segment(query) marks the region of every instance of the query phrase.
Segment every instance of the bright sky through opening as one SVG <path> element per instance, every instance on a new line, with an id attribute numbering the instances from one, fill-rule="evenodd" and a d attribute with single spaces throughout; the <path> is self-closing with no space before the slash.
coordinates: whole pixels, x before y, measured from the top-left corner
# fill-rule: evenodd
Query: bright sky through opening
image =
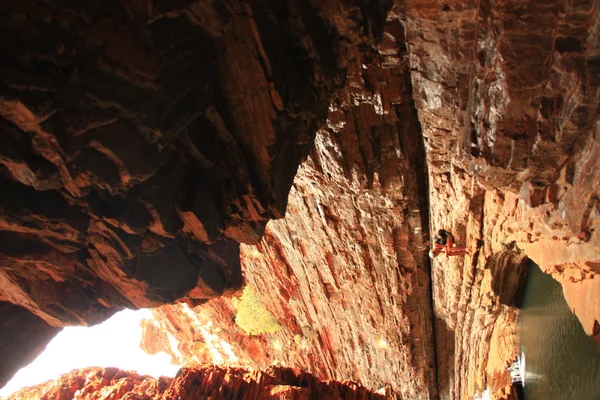
<path id="1" fill-rule="evenodd" d="M 45 351 L 36 358 L 34 362 L 18 371 L 11 381 L 0 391 L 0 396 L 6 396 L 26 386 L 31 386 L 58 378 L 61 375 L 75 369 L 93 366 L 104 367 L 114 367 L 156 377 L 161 376 L 174 377 L 179 367 L 171 364 L 169 355 L 161 352 L 155 355 L 150 355 L 141 350 L 139 346 L 142 332 L 139 322 L 144 318 L 153 319 L 150 311 L 146 309 L 136 311 L 123 310 L 101 324 L 91 327 L 68 327 L 62 330 L 48 345 Z"/>

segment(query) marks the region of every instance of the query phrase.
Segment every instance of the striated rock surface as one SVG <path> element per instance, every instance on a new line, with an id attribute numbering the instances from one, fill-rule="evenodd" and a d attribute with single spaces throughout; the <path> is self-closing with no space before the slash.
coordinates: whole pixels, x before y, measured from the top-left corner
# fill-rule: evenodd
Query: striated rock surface
<path id="1" fill-rule="evenodd" d="M 407 398 L 465 399 L 487 390 L 495 398 L 515 398 L 506 368 L 518 354 L 518 318 L 519 294 L 528 262 L 534 261 L 563 284 L 565 296 L 588 334 L 597 338 L 600 331 L 598 272 L 600 253 L 598 193 L 599 184 L 598 69 L 598 9 L 593 2 L 436 2 L 396 1 L 388 14 L 383 37 L 375 57 L 361 59 L 361 68 L 349 69 L 347 85 L 330 107 L 327 129 L 319 131 L 314 152 L 297 173 L 285 220 L 270 223 L 259 246 L 242 248 L 243 267 L 247 282 L 256 288 L 268 309 L 278 318 L 284 329 L 267 337 L 247 337 L 233 323 L 235 310 L 227 299 L 217 299 L 193 310 L 201 319 L 214 323 L 241 363 L 299 365 L 321 376 L 358 379 L 369 388 L 383 388 Z M 419 245 L 427 245 L 429 230 L 448 229 L 473 252 L 469 257 L 437 258 L 431 264 L 432 303 L 429 303 L 428 270 Z M 179 338 L 181 350 L 189 340 L 190 332 L 179 335 L 169 325 L 185 325 L 179 305 L 156 311 L 165 328 Z M 430 224 L 423 214 L 423 186 L 428 183 Z M 411 82 L 393 81 L 408 72 Z M 185 349 L 178 356 L 180 360 L 191 360 Z M 422 133 L 425 150 L 418 153 Z M 411 117 L 413 104 L 418 118 Z"/>
<path id="2" fill-rule="evenodd" d="M 121 307 L 155 306 L 184 296 L 187 302 L 155 311 L 160 325 L 147 325 L 143 346 L 150 352 L 167 351 L 182 365 L 204 362 L 265 367 L 272 364 L 303 368 L 323 379 L 354 379 L 369 388 L 407 399 L 468 399 L 487 389 L 495 398 L 514 398 L 506 368 L 516 355 L 519 290 L 530 259 L 562 283 L 567 300 L 591 337 L 600 336 L 600 238 L 598 230 L 600 214 L 599 41 L 600 10 L 593 0 L 444 1 L 403 0 L 374 2 L 281 0 L 248 2 L 99 2 L 56 5 L 28 0 L 2 5 L 2 73 L 0 111 L 3 140 L 0 206 L 0 303 L 13 318 L 2 320 L 2 352 L 20 363 L 9 343 L 23 343 L 23 360 L 35 353 L 54 332 L 52 325 L 97 323 Z M 239 292 L 242 269 L 246 279 L 282 327 L 272 335 L 247 336 L 235 323 L 235 311 L 230 298 L 207 299 Z M 471 250 L 471 256 L 428 260 L 429 232 L 446 228 Z M 316 133 L 315 146 L 297 174 L 287 198 L 298 163 L 309 151 Z M 7 377 L 17 363 L 2 371 Z"/>
<path id="3" fill-rule="evenodd" d="M 175 378 L 154 378 L 112 368 L 90 368 L 75 370 L 55 380 L 29 388 L 25 388 L 8 397 L 7 400 L 111 399 L 170 400 L 194 400 L 202 398 L 219 399 L 276 399 L 305 400 L 317 398 L 322 399 L 381 399 L 385 397 L 369 391 L 353 382 L 322 381 L 309 374 L 296 370 L 285 368 L 272 368 L 264 372 L 247 370 L 236 368 L 221 368 L 213 366 L 182 369 Z"/>
<path id="4" fill-rule="evenodd" d="M 410 100 L 411 92 L 402 25 L 398 19 L 389 19 L 384 28 L 384 40 L 349 65 L 346 87 L 331 105 L 326 128 L 319 131 L 309 159 L 300 167 L 292 188 L 285 219 L 270 222 L 258 246 L 242 246 L 242 264 L 246 279 L 282 326 L 280 331 L 266 337 L 248 337 L 234 324 L 235 312 L 229 299 L 217 299 L 192 310 L 185 304 L 162 307 L 154 312 L 166 335 L 157 334 L 155 329 L 148 329 L 147 347 L 155 346 L 169 353 L 181 364 L 203 361 L 248 364 L 261 367 L 272 364 L 304 368 L 322 378 L 358 380 L 367 387 L 410 399 L 436 398 L 436 380 L 427 253 L 423 230 L 427 225 L 424 149 L 416 113 Z M 217 358 L 205 333 L 209 322 L 219 328 L 209 331 L 232 346 L 233 359 L 219 349 Z M 173 351 L 173 338 L 180 342 Z"/>
<path id="5" fill-rule="evenodd" d="M 503 374 L 506 363 L 498 362 L 496 346 L 514 330 L 515 297 L 528 257 L 562 283 L 566 298 L 589 335 L 598 335 L 600 294 L 597 265 L 600 258 L 598 156 L 600 135 L 598 123 L 599 85 L 599 8 L 593 1 L 509 1 L 501 2 L 449 1 L 444 4 L 407 0 L 404 5 L 414 98 L 425 138 L 429 171 L 431 228 L 450 230 L 472 250 L 472 257 L 435 260 L 432 267 L 440 394 L 442 398 L 468 398 L 476 391 L 504 384 L 493 377 Z"/>
<path id="6" fill-rule="evenodd" d="M 379 33 L 385 7 L 377 2 L 333 14 L 325 4 L 300 1 L 228 2 L 97 1 L 77 3 L 28 0 L 0 5 L 2 72 L 0 87 L 0 133 L 3 145 L 0 151 L 0 302 L 20 307 L 24 328 L 2 330 L 2 343 L 15 343 L 21 330 L 41 329 L 35 346 L 53 336 L 51 326 L 98 323 L 120 309 L 155 306 L 186 296 L 198 303 L 240 287 L 239 242 L 257 243 L 269 219 L 282 217 L 296 168 L 311 147 L 317 128 L 326 115 L 331 93 L 342 84 L 349 57 L 347 50 Z M 0 378 L 1 385 L 11 373 L 9 369 Z M 15 358 L 12 371 L 21 365 Z"/>

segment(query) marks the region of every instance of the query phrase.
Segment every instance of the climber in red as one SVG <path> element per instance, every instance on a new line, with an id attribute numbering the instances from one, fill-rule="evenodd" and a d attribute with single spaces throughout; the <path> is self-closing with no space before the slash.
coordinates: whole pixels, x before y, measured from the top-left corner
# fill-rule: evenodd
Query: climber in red
<path id="1" fill-rule="evenodd" d="M 434 242 L 434 247 L 430 250 L 429 255 L 432 258 L 436 257 L 439 253 L 444 253 L 448 256 L 454 256 L 470 254 L 470 251 L 466 247 L 462 246 L 454 246 L 454 239 L 453 234 L 449 232 L 442 229 L 435 235 Z"/>

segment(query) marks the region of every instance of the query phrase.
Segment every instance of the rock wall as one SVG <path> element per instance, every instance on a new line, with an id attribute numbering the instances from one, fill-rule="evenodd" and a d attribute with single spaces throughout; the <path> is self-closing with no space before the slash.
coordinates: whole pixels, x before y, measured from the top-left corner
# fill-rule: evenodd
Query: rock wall
<path id="1" fill-rule="evenodd" d="M 472 250 L 472 257 L 435 260 L 432 267 L 440 393 L 442 398 L 466 398 L 488 386 L 498 389 L 503 383 L 493 377 L 505 374 L 506 362 L 498 362 L 499 345 L 514 331 L 514 294 L 522 278 L 524 257 L 528 257 L 562 283 L 567 300 L 590 335 L 598 335 L 599 310 L 598 263 L 600 256 L 598 228 L 598 151 L 599 147 L 598 106 L 599 102 L 598 57 L 599 10 L 596 1 L 504 1 L 447 1 L 442 4 L 408 0 L 403 5 L 415 101 L 426 142 L 430 187 L 431 229 L 449 229 Z M 510 351 L 514 343 L 504 343 Z"/>
<path id="2" fill-rule="evenodd" d="M 305 400 L 317 398 L 322 399 L 381 399 L 385 397 L 369 391 L 353 382 L 322 381 L 309 374 L 296 370 L 281 368 L 273 368 L 265 372 L 245 370 L 237 368 L 221 368 L 213 366 L 205 366 L 181 370 L 175 378 L 161 377 L 157 379 L 114 368 L 90 368 L 75 370 L 55 380 L 30 388 L 25 388 L 8 397 L 8 400 L 36 400 L 89 399 L 108 398 L 116 400 L 120 399 L 167 400 L 194 400 L 202 398 L 221 399 L 274 399 Z"/>
<path id="3" fill-rule="evenodd" d="M 0 133 L 3 145 L 0 154 L 0 302 L 6 307 L 18 306 L 29 331 L 41 325 L 48 341 L 55 331 L 46 327 L 98 323 L 120 309 L 156 306 L 186 296 L 198 303 L 240 287 L 239 242 L 257 243 L 269 219 L 282 217 L 296 168 L 311 147 L 316 130 L 327 114 L 331 93 L 343 83 L 350 49 L 380 33 L 385 7 L 378 2 L 350 7 L 342 13 L 330 13 L 333 4 L 298 0 L 251 2 L 233 0 L 225 2 L 99 1 L 77 3 L 28 0 L 0 5 L 2 80 L 0 84 Z M 2 330 L 2 343 L 14 343 L 23 328 Z M 17 359 L 6 374 L 20 366 Z"/>
<path id="4" fill-rule="evenodd" d="M 425 155 L 419 124 L 412 101 L 403 26 L 397 18 L 389 18 L 385 26 L 381 43 L 360 55 L 349 65 L 346 86 L 329 108 L 327 127 L 319 131 L 309 159 L 300 166 L 291 191 L 285 219 L 270 222 L 260 243 L 255 246 L 242 246 L 241 257 L 247 284 L 253 287 L 262 301 L 283 327 L 280 331 L 266 337 L 247 336 L 234 323 L 235 311 L 229 299 L 217 299 L 192 310 L 186 304 L 162 307 L 154 312 L 161 329 L 149 329 L 144 345 L 151 351 L 162 350 L 173 355 L 173 360 L 183 365 L 198 362 L 220 362 L 263 367 L 272 364 L 304 368 L 322 378 L 359 380 L 366 387 L 409 399 L 437 397 L 434 343 L 427 241 L 428 218 Z M 230 345 L 235 358 L 228 356 L 222 347 L 208 337 L 207 330 Z M 219 328 L 207 327 L 208 322 Z"/>
<path id="5" fill-rule="evenodd" d="M 311 158 L 298 171 L 285 220 L 270 223 L 259 246 L 242 249 L 243 267 L 248 283 L 257 289 L 268 308 L 278 317 L 285 329 L 267 338 L 246 337 L 233 323 L 234 308 L 227 299 L 218 299 L 194 310 L 206 321 L 212 320 L 241 363 L 279 363 L 307 368 L 320 376 L 358 379 L 369 388 L 385 387 L 404 398 L 471 398 L 487 388 L 494 398 L 515 397 L 506 368 L 518 354 L 518 317 L 519 293 L 528 261 L 533 260 L 563 284 L 565 295 L 588 334 L 598 336 L 598 262 L 600 255 L 598 228 L 598 139 L 598 7 L 592 2 L 428 2 L 407 0 L 395 2 L 389 13 L 377 57 L 362 58 L 360 68 L 348 70 L 348 83 L 339 98 L 352 100 L 331 103 L 327 128 L 319 132 Z M 471 250 L 471 257 L 435 258 L 431 266 L 432 292 L 428 289 L 427 263 L 419 256 L 431 230 L 448 229 Z M 181 326 L 177 306 L 157 313 L 167 331 L 172 321 Z M 423 185 L 428 183 L 430 223 L 423 214 Z M 391 76 L 409 73 L 411 81 L 398 84 Z M 419 155 L 418 145 L 422 133 L 425 150 Z M 189 340 L 180 334 L 180 349 Z M 187 360 L 185 348 L 179 360 Z M 406 148 L 407 137 L 414 141 Z"/>
<path id="6" fill-rule="evenodd" d="M 322 378 L 355 379 L 370 388 L 403 398 L 470 398 L 488 388 L 497 398 L 511 396 L 506 367 L 515 356 L 518 294 L 526 262 L 533 260 L 562 283 L 567 300 L 590 335 L 598 338 L 600 317 L 599 154 L 599 8 L 596 1 L 444 1 L 405 0 L 369 2 L 279 0 L 252 2 L 96 2 L 76 5 L 28 0 L 1 5 L 3 78 L 0 87 L 2 190 L 0 198 L 0 305 L 15 318 L 2 319 L 2 351 L 15 361 L 1 372 L 7 377 L 54 334 L 56 325 L 97 323 L 122 307 L 155 306 L 184 296 L 187 303 L 157 311 L 162 330 L 148 326 L 147 350 L 168 350 L 182 363 L 199 361 L 301 367 Z M 235 324 L 232 302 L 225 297 L 194 308 L 211 297 L 234 294 L 242 284 L 241 270 L 283 328 L 272 336 L 246 336 Z M 426 259 L 430 230 L 448 229 L 472 251 L 468 257 Z M 299 162 L 309 151 L 318 130 L 315 146 L 286 198 Z M 22 361 L 8 346 L 23 342 Z M 265 225 L 269 219 L 283 216 L 287 204 L 287 219 Z M 37 326 L 40 336 L 26 337 Z"/>

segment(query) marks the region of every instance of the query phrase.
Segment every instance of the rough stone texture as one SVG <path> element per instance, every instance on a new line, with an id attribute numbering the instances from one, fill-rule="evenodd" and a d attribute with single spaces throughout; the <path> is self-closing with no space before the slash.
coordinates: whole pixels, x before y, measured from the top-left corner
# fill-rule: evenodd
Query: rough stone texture
<path id="1" fill-rule="evenodd" d="M 528 261 L 533 260 L 563 284 L 565 295 L 588 334 L 598 336 L 600 238 L 598 234 L 599 162 L 598 7 L 592 2 L 536 1 L 474 2 L 406 1 L 394 2 L 377 57 L 364 62 L 363 85 L 350 68 L 348 85 L 341 93 L 354 91 L 350 107 L 332 102 L 327 129 L 319 133 L 314 152 L 296 176 L 285 221 L 271 222 L 260 245 L 241 250 L 247 282 L 256 287 L 270 310 L 279 318 L 285 330 L 270 337 L 246 337 L 234 326 L 231 302 L 221 298 L 193 310 L 205 321 L 212 320 L 222 331 L 212 330 L 231 345 L 239 363 L 299 365 L 322 376 L 353 377 L 372 389 L 387 386 L 407 398 L 427 398 L 468 399 L 487 388 L 494 398 L 515 398 L 506 369 L 518 353 L 517 321 L 520 289 Z M 426 274 L 419 280 L 414 271 L 427 271 L 415 248 L 428 236 L 409 235 L 418 224 L 410 224 L 411 207 L 399 200 L 418 202 L 418 185 L 428 180 L 406 174 L 402 139 L 380 142 L 382 125 L 391 120 L 407 121 L 406 114 L 398 117 L 396 104 L 411 104 L 411 99 L 390 80 L 384 55 L 395 56 L 407 52 L 414 102 L 424 138 L 428 175 L 431 224 L 422 230 L 449 229 L 473 251 L 471 257 L 437 258 L 432 262 L 433 314 L 428 313 Z M 383 123 L 374 123 L 365 112 L 372 109 L 381 111 Z M 162 320 L 178 321 L 176 306 L 164 312 Z M 392 32 L 394 22 L 406 36 L 406 43 Z M 408 171 L 420 171 L 417 155 Z M 178 348 L 183 349 L 189 338 L 181 334 Z M 433 331 L 435 340 L 419 348 L 416 343 L 429 340 Z M 391 171 L 402 171 L 401 185 Z M 424 317 L 423 331 L 414 322 Z M 427 374 L 437 371 L 435 380 L 427 380 Z M 418 358 L 433 365 L 424 369 Z M 179 360 L 190 360 L 183 350 Z M 386 324 L 393 320 L 393 334 Z"/>
<path id="2" fill-rule="evenodd" d="M 247 364 L 263 367 L 272 364 L 305 368 L 310 372 L 327 379 L 354 379 L 374 390 L 382 389 L 408 399 L 436 397 L 436 384 L 428 264 L 422 229 L 427 220 L 424 151 L 415 111 L 410 100 L 410 86 L 402 24 L 396 19 L 390 19 L 385 26 L 383 42 L 369 52 L 365 52 L 349 66 L 346 86 L 330 107 L 327 128 L 319 131 L 309 159 L 300 167 L 290 194 L 286 218 L 269 223 L 258 246 L 242 246 L 242 263 L 247 283 L 252 286 L 282 325 L 282 330 L 266 338 L 247 337 L 234 323 L 234 311 L 228 299 L 218 299 L 197 308 L 195 318 L 187 305 L 166 306 L 154 312 L 166 334 L 161 335 L 154 329 L 148 329 L 147 349 L 155 346 L 172 354 L 175 361 L 183 365 L 200 361 Z M 216 357 L 205 333 L 207 329 L 231 345 L 235 359 L 225 354 L 220 346 Z M 218 332 L 207 326 L 208 320 L 222 329 Z M 175 351 L 170 336 L 180 342 Z"/>
<path id="3" fill-rule="evenodd" d="M 372 40 L 379 33 L 385 7 L 378 2 L 350 7 L 340 14 L 328 11 L 336 3 L 264 1 L 260 2 L 128 1 L 51 2 L 27 0 L 0 5 L 0 47 L 2 78 L 0 85 L 0 237 L 0 302 L 20 306 L 52 326 L 99 323 L 119 309 L 155 306 L 186 296 L 198 303 L 240 287 L 239 242 L 257 243 L 268 219 L 282 217 L 296 168 L 312 144 L 316 130 L 326 115 L 331 93 L 342 84 L 347 63 L 360 42 Z M 24 325 L 36 318 L 21 310 Z M 3 342 L 15 334 L 2 331 Z"/>
<path id="4" fill-rule="evenodd" d="M 600 236 L 597 229 L 600 215 L 599 40 L 600 9 L 594 0 L 422 1 L 341 2 L 267 1 L 247 3 L 232 1 L 216 5 L 183 1 L 176 5 L 108 2 L 58 7 L 30 1 L 3 4 L 2 45 L 3 65 L 2 100 L 2 222 L 0 300 L 20 305 L 53 324 L 96 322 L 123 306 L 153 305 L 187 295 L 187 303 L 159 311 L 162 330 L 149 326 L 148 351 L 169 350 L 177 361 L 300 366 L 323 378 L 354 379 L 368 387 L 406 398 L 468 399 L 487 388 L 497 398 L 512 396 L 505 367 L 515 358 L 518 294 L 527 261 L 532 260 L 562 283 L 567 300 L 590 335 L 600 337 Z M 327 117 L 327 126 L 319 131 L 313 152 L 296 177 L 285 220 L 270 223 L 260 244 L 240 251 L 245 276 L 284 328 L 271 336 L 246 337 L 234 324 L 232 302 L 225 297 L 190 309 L 207 298 L 239 288 L 238 241 L 256 242 L 269 218 L 282 215 L 297 163 L 309 148 L 320 119 Z M 430 269 L 426 255 L 429 230 L 448 229 L 472 250 L 471 257 L 435 258 Z"/>
<path id="5" fill-rule="evenodd" d="M 237 368 L 221 368 L 214 366 L 181 369 L 176 378 L 155 378 L 113 368 L 90 368 L 75 370 L 55 380 L 29 388 L 25 388 L 8 397 L 7 400 L 61 400 L 74 399 L 89 400 L 94 399 L 185 400 L 195 400 L 203 398 L 218 399 L 277 399 L 300 400 L 315 399 L 381 399 L 385 397 L 369 391 L 353 382 L 322 381 L 302 371 L 284 368 L 272 368 L 265 372 L 244 370 Z"/>
<path id="6" fill-rule="evenodd" d="M 528 257 L 562 283 L 567 300 L 590 335 L 597 335 L 600 317 L 597 267 L 600 260 L 598 155 L 600 135 L 598 126 L 599 82 L 599 8 L 594 1 L 447 1 L 442 4 L 416 0 L 407 0 L 399 11 L 405 16 L 414 96 L 426 143 L 429 174 L 431 229 L 449 229 L 473 251 L 472 257 L 435 260 L 432 267 L 440 398 L 468 398 L 487 386 L 497 388 L 505 383 L 495 380 L 491 370 L 502 371 L 505 365 L 494 363 L 495 340 L 510 332 L 514 302 L 509 301 L 523 273 L 523 257 Z"/>

